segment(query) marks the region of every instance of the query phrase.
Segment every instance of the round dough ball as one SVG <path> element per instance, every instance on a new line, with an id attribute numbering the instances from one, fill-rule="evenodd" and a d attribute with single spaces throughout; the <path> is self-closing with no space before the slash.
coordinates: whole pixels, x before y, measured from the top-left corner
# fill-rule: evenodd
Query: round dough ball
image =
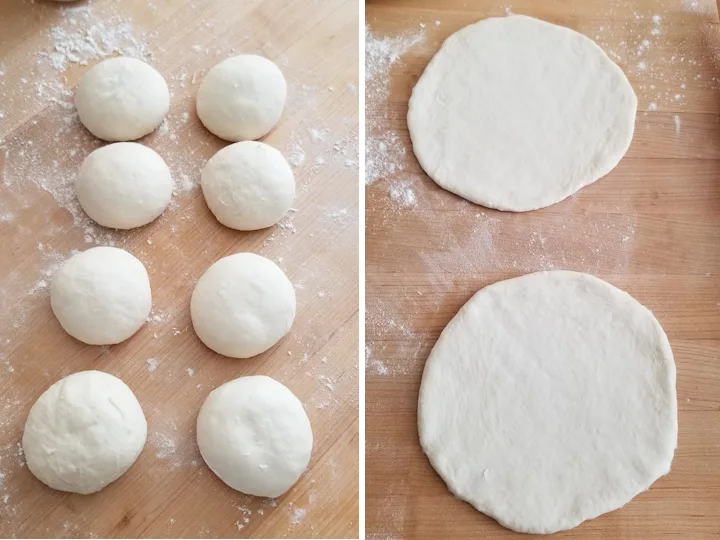
<path id="1" fill-rule="evenodd" d="M 107 345 L 120 343 L 131 336 L 143 325 L 150 313 L 152 301 L 149 277 L 143 264 L 127 251 L 112 247 L 95 247 L 74 255 L 65 262 L 54 277 L 51 287 L 51 302 L 52 310 L 65 331 L 78 340 L 91 345 Z"/>
<path id="2" fill-rule="evenodd" d="M 278 222 L 291 208 L 295 195 L 295 184 L 294 175 L 291 168 L 281 153 L 273 147 L 259 142 L 246 141 L 230 145 L 217 152 L 207 163 L 202 172 L 201 181 L 203 194 L 210 209 L 220 223 L 228 227 L 239 230 L 255 230 L 268 227 Z"/>
<path id="3" fill-rule="evenodd" d="M 248 376 L 229 381 L 211 392 L 202 406 L 197 421 L 197 442 L 202 456 L 210 469 L 224 482 L 233 489 L 251 495 L 274 498 L 283 494 L 295 484 L 308 465 L 312 449 L 313 439 L 311 425 L 300 401 L 288 388 L 268 376 Z"/>
<path id="4" fill-rule="evenodd" d="M 97 492 L 124 474 L 137 459 L 146 441 L 147 425 L 141 406 L 130 388 L 117 377 L 100 371 L 83 371 L 68 376 L 56 382 L 40 396 L 31 409 L 23 431 L 22 446 L 29 470 L 41 481 L 52 488 L 63 491 L 85 494 Z"/>
<path id="5" fill-rule="evenodd" d="M 550 533 L 571 528 L 586 520 L 621 507 L 669 471 L 677 443 L 676 367 L 667 337 L 652 313 L 626 293 L 591 275 L 562 271 L 536 273 L 487 286 L 470 299 L 444 329 L 425 365 L 419 397 L 418 427 L 422 447 L 451 492 L 506 527 L 524 533 Z"/>
<path id="6" fill-rule="evenodd" d="M 261 256 L 250 253 L 239 253 L 219 259 L 198 280 L 191 298 L 191 317 L 195 331 L 204 344 L 219 354 L 234 358 L 248 358 L 262 353 L 277 343 L 289 330 L 295 317 L 296 301 L 294 288 L 282 270 L 273 262 Z"/>
<path id="7" fill-rule="evenodd" d="M 258 55 L 240 55 L 223 60 L 214 66 L 203 79 L 197 94 L 197 114 L 206 128 L 220 138 L 231 141 L 255 140 L 267 134 L 280 119 L 286 99 L 287 85 L 282 72 L 272 61 Z"/>
<path id="8" fill-rule="evenodd" d="M 137 139 L 150 133 L 160 125 L 169 109 L 170 97 L 167 85 L 162 75 L 151 66 L 137 59 L 126 57 L 117 57 L 102 61 L 85 74 L 79 83 L 76 92 L 75 105 L 81 122 L 94 136 L 107 141 L 128 141 Z"/>
<path id="9" fill-rule="evenodd" d="M 75 182 L 76 193 L 81 205 L 90 218 L 103 226 L 120 229 L 128 229 L 146 225 L 161 215 L 171 200 L 173 189 L 173 181 L 169 168 L 163 159 L 153 150 L 140 144 L 129 142 L 111 144 L 97 149 L 86 157 L 81 167 Z"/>
<path id="10" fill-rule="evenodd" d="M 413 89 L 409 104 L 408 123 L 414 151 L 422 167 L 438 185 L 472 202 L 500 210 L 528 211 L 555 204 L 607 174 L 616 166 L 628 149 L 633 135 L 637 98 L 625 74 L 592 40 L 572 30 L 525 16 L 511 16 L 484 20 L 461 29 L 446 40 Z"/>

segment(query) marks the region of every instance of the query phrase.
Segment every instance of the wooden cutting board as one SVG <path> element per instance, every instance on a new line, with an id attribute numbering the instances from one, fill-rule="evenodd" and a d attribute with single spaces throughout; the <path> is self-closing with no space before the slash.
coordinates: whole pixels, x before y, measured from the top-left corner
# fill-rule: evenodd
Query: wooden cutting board
<path id="1" fill-rule="evenodd" d="M 72 2 L 0 0 L 0 233 L 0 537 L 358 537 L 358 248 L 357 141 L 358 6 L 356 1 L 331 0 L 310 5 L 300 0 L 233 1 L 143 0 Z M 100 145 L 73 117 L 72 91 L 80 77 L 103 57 L 119 54 L 144 57 L 164 75 L 172 91 L 172 106 L 164 126 L 139 142 L 154 148 L 170 165 L 178 185 L 171 207 L 154 224 L 127 232 L 110 231 L 94 224 L 79 209 L 72 190 L 72 178 L 87 153 Z M 279 148 L 294 166 L 298 188 L 294 210 L 277 226 L 250 234 L 221 227 L 209 211 L 197 185 L 203 163 L 226 144 L 205 130 L 195 114 L 194 97 L 205 72 L 219 60 L 240 53 L 261 53 L 279 64 L 289 83 L 289 97 L 282 120 L 264 141 Z M 18 445 L 29 407 L 48 386 L 66 374 L 89 369 L 103 370 L 122 378 L 136 394 L 148 420 L 148 441 L 136 464 L 120 479 L 91 497 L 49 490 L 29 473 Z M 273 501 L 244 495 L 227 488 L 204 464 L 194 441 L 197 410 L 211 389 L 233 378 L 254 374 L 272 375 L 300 397 L 312 422 L 315 443 L 309 469 L 291 491 Z M 296 287 L 299 308 L 291 333 L 267 353 L 248 360 L 225 359 L 203 346 L 192 330 L 188 304 L 195 281 L 216 259 L 242 250 L 258 253 L 279 263 Z M 148 323 L 132 339 L 113 347 L 88 347 L 65 334 L 51 313 L 48 290 L 54 270 L 73 251 L 110 243 L 133 252 L 149 269 L 154 307 Z"/>
<path id="2" fill-rule="evenodd" d="M 479 0 L 386 0 L 367 3 L 369 73 L 366 126 L 371 153 L 368 170 L 375 179 L 366 189 L 367 421 L 367 533 L 371 539 L 503 538 L 517 536 L 451 495 L 419 447 L 416 426 L 417 397 L 423 365 L 441 330 L 473 293 L 492 282 L 544 269 L 568 269 L 592 273 L 625 290 L 653 311 L 669 335 L 676 360 L 679 413 L 679 444 L 671 472 L 623 508 L 556 536 L 563 538 L 656 539 L 660 538 L 720 538 L 720 205 L 720 29 L 714 0 L 558 1 L 509 0 L 506 4 Z M 406 126 L 407 101 L 412 87 L 445 38 L 471 22 L 509 12 L 530 15 L 577 30 L 596 40 L 626 71 L 639 97 L 639 110 L 632 147 L 614 172 L 567 200 L 543 210 L 520 214 L 502 213 L 474 205 L 438 188 L 420 169 L 412 153 Z"/>

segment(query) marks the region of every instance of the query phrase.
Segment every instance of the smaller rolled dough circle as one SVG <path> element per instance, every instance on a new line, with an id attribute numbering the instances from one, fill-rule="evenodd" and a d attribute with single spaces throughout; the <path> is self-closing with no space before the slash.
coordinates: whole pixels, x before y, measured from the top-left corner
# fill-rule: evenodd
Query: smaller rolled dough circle
<path id="1" fill-rule="evenodd" d="M 56 382 L 41 395 L 31 409 L 24 428 L 22 447 L 29 470 L 41 481 L 52 488 L 63 491 L 84 494 L 97 492 L 124 474 L 137 459 L 146 441 L 147 425 L 141 406 L 130 388 L 118 378 L 100 371 L 83 371 L 68 376 Z"/>
<path id="2" fill-rule="evenodd" d="M 201 175 L 201 182 L 203 194 L 210 209 L 220 223 L 230 228 L 238 230 L 255 230 L 268 227 L 278 222 L 291 208 L 295 195 L 295 181 L 292 169 L 279 151 L 264 143 L 252 141 L 244 141 L 227 146 L 215 154 L 206 164 Z"/>
<path id="3" fill-rule="evenodd" d="M 211 266 L 198 280 L 191 298 L 191 317 L 195 331 L 204 344 L 219 354 L 234 358 L 248 358 L 262 353 L 277 343 L 289 330 L 295 317 L 296 301 L 294 288 L 283 271 L 273 262 L 261 256 L 250 253 L 239 253 L 222 258 Z"/>
<path id="4" fill-rule="evenodd" d="M 131 57 L 117 57 L 102 61 L 85 74 L 79 83 L 76 91 L 75 104 L 81 123 L 96 137 L 108 141 L 132 141 L 150 133 L 161 124 L 169 109 L 170 100 L 169 89 L 162 75 L 147 63 Z"/>
<path id="5" fill-rule="evenodd" d="M 112 144 L 99 148 L 88 155 L 83 162 L 75 182 L 76 194 L 81 205 L 88 216 L 102 226 L 120 229 L 128 229 L 146 225 L 161 215 L 171 200 L 173 188 L 173 180 L 167 164 L 155 151 L 138 143 L 122 142 Z"/>
<path id="6" fill-rule="evenodd" d="M 51 305 L 53 312 L 65 331 L 78 340 L 91 345 L 108 345 L 120 343 L 131 336 L 143 325 L 150 313 L 152 301 L 149 278 L 143 263 L 126 251 L 118 248 L 102 246 L 89 249 L 74 255 L 62 265 L 53 279 L 51 287 Z"/>
<path id="7" fill-rule="evenodd" d="M 518 16 L 485 19 L 461 29 L 447 38 L 430 62 L 414 88 L 409 103 L 408 124 L 414 152 L 426 173 L 441 187 L 477 204 L 505 211 L 529 211 L 555 204 L 609 173 L 619 162 L 628 149 L 632 139 L 638 100 L 625 74 L 595 42 L 578 32 L 529 17 Z"/>
<path id="8" fill-rule="evenodd" d="M 200 452 L 208 466 L 220 479 L 233 489 L 251 495 L 274 498 L 283 494 L 295 484 L 308 465 L 312 449 L 313 439 L 310 422 L 299 399 L 287 388 L 276 380 L 266 376 L 248 376 L 229 381 L 211 392 L 203 404 L 197 420 L 197 441 Z"/>
<path id="9" fill-rule="evenodd" d="M 490 285 L 474 295 L 444 329 L 425 365 L 419 396 L 418 423 L 420 442 L 428 458 L 451 492 L 506 527 L 519 532 L 545 534 L 572 528 L 584 521 L 619 508 L 669 471 L 677 443 L 677 406 L 674 359 L 665 333 L 651 312 L 626 293 L 591 275 L 566 271 L 536 273 Z"/>
<path id="10" fill-rule="evenodd" d="M 259 139 L 268 133 L 280 119 L 286 101 L 287 85 L 281 70 L 271 61 L 266 58 L 255 55 L 239 55 L 222 61 L 211 68 L 201 83 L 197 96 L 197 114 L 207 129 L 220 138 L 233 142 Z"/>

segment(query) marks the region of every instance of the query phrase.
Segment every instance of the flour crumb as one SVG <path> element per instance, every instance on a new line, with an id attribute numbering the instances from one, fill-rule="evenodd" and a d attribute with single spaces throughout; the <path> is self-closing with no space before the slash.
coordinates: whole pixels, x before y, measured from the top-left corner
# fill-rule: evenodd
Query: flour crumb
<path id="1" fill-rule="evenodd" d="M 393 182 L 389 188 L 389 195 L 392 201 L 398 206 L 402 208 L 408 208 L 416 206 L 417 202 L 416 196 L 414 191 L 407 182 Z"/>
<path id="2" fill-rule="evenodd" d="M 187 368 L 186 371 L 188 376 L 190 377 L 194 376 L 195 372 L 193 368 Z"/>
<path id="3" fill-rule="evenodd" d="M 146 360 L 147 367 L 147 371 L 149 372 L 153 372 L 157 369 L 158 365 L 158 360 L 155 358 L 150 358 Z"/>
<path id="4" fill-rule="evenodd" d="M 308 510 L 304 508 L 297 507 L 292 510 L 291 519 L 291 523 L 294 527 L 299 525 L 302 520 L 307 514 Z"/>

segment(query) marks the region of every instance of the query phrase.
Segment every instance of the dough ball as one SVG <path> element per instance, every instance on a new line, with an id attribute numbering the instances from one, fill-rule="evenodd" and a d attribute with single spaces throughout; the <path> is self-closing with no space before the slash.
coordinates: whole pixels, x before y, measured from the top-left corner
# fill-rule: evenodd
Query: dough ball
<path id="1" fill-rule="evenodd" d="M 206 128 L 220 138 L 231 141 L 255 140 L 267 134 L 280 119 L 286 99 L 287 87 L 283 74 L 273 62 L 263 57 L 254 55 L 241 55 L 226 59 L 217 64 L 207 73 L 200 86 L 197 96 L 197 114 Z"/>
<path id="2" fill-rule="evenodd" d="M 84 126 L 95 136 L 106 141 L 128 141 L 137 139 L 150 133 L 161 124 L 169 109 L 170 97 L 167 85 L 162 75 L 151 66 L 137 59 L 126 57 L 117 57 L 102 61 L 85 74 L 79 83 L 76 92 L 75 103 L 79 117 Z"/>
<path id="3" fill-rule="evenodd" d="M 197 440 L 201 455 L 211 470 L 224 482 L 233 489 L 251 495 L 274 498 L 283 494 L 295 484 L 308 465 L 312 449 L 313 439 L 311 425 L 300 401 L 288 388 L 270 377 L 262 376 L 250 376 L 239 378 L 226 383 L 211 392 L 202 406 L 197 421 Z"/>
<path id="4" fill-rule="evenodd" d="M 505 211 L 528 211 L 555 204 L 607 174 L 617 165 L 628 149 L 632 139 L 637 106 L 637 98 L 625 74 L 594 41 L 575 31 L 525 16 L 511 16 L 484 20 L 461 29 L 447 39 L 428 65 L 412 92 L 409 104 L 408 123 L 414 151 L 423 169 L 441 187 L 477 204 Z"/>
<path id="5" fill-rule="evenodd" d="M 619 508 L 670 471 L 678 434 L 675 363 L 668 339 L 652 313 L 626 293 L 591 275 L 562 271 L 536 273 L 490 285 L 473 296 L 443 330 L 425 365 L 419 396 L 418 419 L 420 442 L 428 458 L 451 492 L 506 527 L 524 533 L 554 533 Z"/>
<path id="6" fill-rule="evenodd" d="M 278 222 L 291 208 L 295 195 L 295 182 L 292 170 L 282 154 L 273 147 L 259 142 L 247 141 L 233 144 L 220 150 L 208 161 L 202 172 L 201 178 L 202 190 L 207 204 L 220 223 L 228 227 L 239 230 L 255 230 L 268 227 Z"/>
<path id="7" fill-rule="evenodd" d="M 23 431 L 22 446 L 29 470 L 41 481 L 52 488 L 63 491 L 85 494 L 97 492 L 124 474 L 137 459 L 146 441 L 147 425 L 141 406 L 130 388 L 118 378 L 100 371 L 83 371 L 68 376 L 56 382 L 41 395 L 31 409 Z"/>
<path id="8" fill-rule="evenodd" d="M 51 290 L 51 305 L 55 315 L 65 331 L 78 340 L 91 345 L 107 345 L 120 343 L 131 336 L 143 325 L 150 313 L 152 300 L 149 278 L 144 265 L 127 251 L 112 247 L 96 247 L 74 255 L 63 264 L 52 281 Z"/>
<path id="9" fill-rule="evenodd" d="M 296 301 L 294 288 L 282 270 L 273 262 L 261 256 L 250 253 L 239 253 L 222 258 L 211 266 L 198 280 L 191 298 L 191 315 L 194 328 L 198 336 L 207 347 L 222 355 L 235 358 L 248 358 L 262 353 L 277 343 L 289 330 L 295 317 Z"/>
<path id="10" fill-rule="evenodd" d="M 163 159 L 153 150 L 140 144 L 128 142 L 107 145 L 94 151 L 86 157 L 79 171 L 75 184 L 77 196 L 81 205 L 90 218 L 103 226 L 120 229 L 128 229 L 145 225 L 160 216 L 171 200 L 173 188 L 173 182 L 169 168 Z"/>

